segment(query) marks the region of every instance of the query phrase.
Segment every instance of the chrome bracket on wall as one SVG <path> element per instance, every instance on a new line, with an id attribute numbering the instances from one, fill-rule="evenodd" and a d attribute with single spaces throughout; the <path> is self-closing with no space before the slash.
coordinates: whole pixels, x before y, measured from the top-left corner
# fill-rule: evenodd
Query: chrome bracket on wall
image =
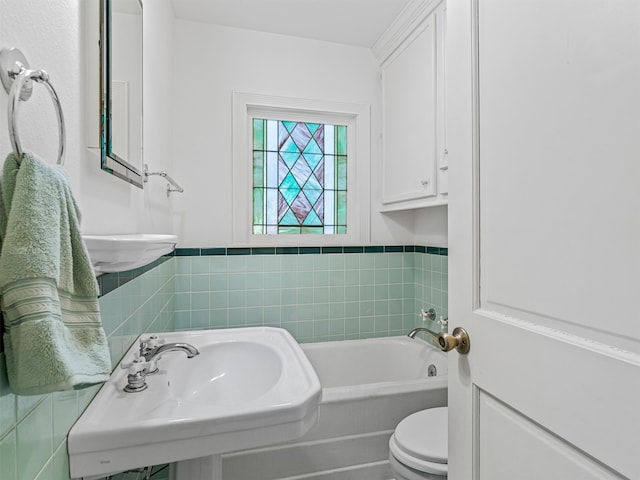
<path id="1" fill-rule="evenodd" d="M 149 172 L 148 164 L 144 164 L 144 183 L 147 183 L 149 176 L 160 176 L 164 178 L 169 182 L 167 185 L 167 197 L 169 197 L 171 192 L 183 193 L 184 189 L 169 175 L 164 170 L 159 172 Z M 174 188 L 170 188 L 173 186 Z"/>

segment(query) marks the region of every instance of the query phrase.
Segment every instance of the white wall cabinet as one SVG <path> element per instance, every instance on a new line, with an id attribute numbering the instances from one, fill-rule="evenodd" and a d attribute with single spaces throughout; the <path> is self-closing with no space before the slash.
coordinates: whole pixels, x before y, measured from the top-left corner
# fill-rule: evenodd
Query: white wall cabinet
<path id="1" fill-rule="evenodd" d="M 446 3 L 441 1 L 423 0 L 413 2 L 383 36 L 373 49 L 382 67 L 383 105 L 383 142 L 382 211 L 405 210 L 446 204 L 448 191 L 448 163 L 446 151 L 444 72 L 444 54 L 446 27 Z"/>

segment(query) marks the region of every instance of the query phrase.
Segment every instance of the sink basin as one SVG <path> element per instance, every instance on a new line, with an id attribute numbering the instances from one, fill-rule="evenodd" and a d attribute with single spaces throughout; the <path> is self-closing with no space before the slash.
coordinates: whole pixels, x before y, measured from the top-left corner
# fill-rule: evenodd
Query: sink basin
<path id="1" fill-rule="evenodd" d="M 87 247 L 94 269 L 98 273 L 106 273 L 126 271 L 146 265 L 173 251 L 178 239 L 176 235 L 164 234 L 119 234 L 117 235 L 83 235 L 83 239 Z"/>
<path id="2" fill-rule="evenodd" d="M 166 343 L 185 342 L 197 347 L 201 354 L 189 359 L 180 351 L 166 352 L 158 362 L 159 372 L 146 378 L 148 389 L 137 393 L 127 393 L 122 390 L 127 383 L 127 370 L 117 368 L 68 434 L 68 448 L 72 478 L 101 476 L 143 466 L 182 461 L 292 440 L 301 436 L 315 423 L 321 394 L 321 386 L 314 370 L 298 344 L 285 329 L 256 327 L 158 334 Z M 123 361 L 130 361 L 138 349 L 137 341 L 125 356 Z"/>
<path id="3" fill-rule="evenodd" d="M 177 368 L 167 372 L 167 384 L 173 395 L 182 402 L 195 406 L 203 405 L 230 406 L 254 401 L 267 393 L 278 381 L 283 371 L 282 359 L 274 349 L 261 344 L 244 341 L 237 341 L 203 347 L 200 351 L 200 355 L 196 357 L 189 364 L 182 362 L 189 370 L 187 376 Z"/>

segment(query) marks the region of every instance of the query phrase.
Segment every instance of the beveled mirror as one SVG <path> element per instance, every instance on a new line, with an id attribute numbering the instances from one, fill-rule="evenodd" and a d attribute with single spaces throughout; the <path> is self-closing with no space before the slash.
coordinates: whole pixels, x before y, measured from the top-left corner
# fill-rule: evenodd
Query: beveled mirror
<path id="1" fill-rule="evenodd" d="M 142 29 L 143 23 L 141 0 L 101 0 L 101 77 L 100 81 L 101 115 L 101 168 L 106 171 L 142 189 L 143 183 L 143 113 L 142 109 L 143 87 L 142 63 L 143 41 Z"/>

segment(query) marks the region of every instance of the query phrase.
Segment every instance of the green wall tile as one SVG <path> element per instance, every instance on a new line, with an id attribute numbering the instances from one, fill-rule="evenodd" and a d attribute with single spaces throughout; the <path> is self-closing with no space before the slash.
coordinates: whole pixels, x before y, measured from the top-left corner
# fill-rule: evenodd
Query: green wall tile
<path id="1" fill-rule="evenodd" d="M 208 329 L 210 325 L 209 324 L 209 317 L 210 313 L 208 309 L 206 310 L 196 310 L 191 312 L 191 329 Z"/>
<path id="2" fill-rule="evenodd" d="M 360 323 L 360 332 L 363 333 L 370 333 L 374 331 L 374 317 L 370 316 L 363 316 L 361 311 L 361 315 L 359 323 Z"/>
<path id="3" fill-rule="evenodd" d="M 298 288 L 297 290 L 298 304 L 312 304 L 314 300 L 314 288 L 308 288 L 302 287 L 304 288 Z"/>
<path id="4" fill-rule="evenodd" d="M 375 297 L 375 288 L 371 285 L 366 285 L 362 286 L 362 284 L 359 289 L 359 297 L 361 301 L 373 301 Z"/>
<path id="5" fill-rule="evenodd" d="M 305 322 L 299 322 L 298 327 L 298 335 L 302 338 L 309 339 L 313 337 L 313 322 L 307 321 L 303 321 Z"/>
<path id="6" fill-rule="evenodd" d="M 279 289 L 268 289 L 263 291 L 264 297 L 264 306 L 280 306 L 280 299 L 281 293 Z"/>
<path id="7" fill-rule="evenodd" d="M 316 287 L 314 290 L 314 303 L 319 304 L 325 304 L 329 302 L 330 288 L 328 287 Z"/>
<path id="8" fill-rule="evenodd" d="M 215 273 L 209 276 L 209 282 L 211 291 L 222 291 L 226 292 L 228 289 L 228 273 Z"/>
<path id="9" fill-rule="evenodd" d="M 247 312 L 246 308 L 229 308 L 228 311 L 229 326 L 241 326 L 246 325 L 247 321 Z"/>
<path id="10" fill-rule="evenodd" d="M 280 324 L 281 320 L 281 308 L 278 306 L 266 306 L 263 310 L 263 314 L 262 318 L 263 324 L 271 326 L 276 326 Z"/>
<path id="11" fill-rule="evenodd" d="M 264 281 L 264 276 L 260 273 L 249 273 L 247 276 L 247 283 L 246 285 L 248 290 L 261 290 L 265 288 Z"/>
<path id="12" fill-rule="evenodd" d="M 254 307 L 258 307 L 262 308 L 264 304 L 264 295 L 263 290 L 258 290 L 254 291 L 247 291 L 246 304 L 247 308 Z"/>
<path id="13" fill-rule="evenodd" d="M 230 273 L 228 277 L 228 287 L 230 291 L 239 290 L 246 290 L 247 286 L 247 273 Z"/>
<path id="14" fill-rule="evenodd" d="M 227 259 L 227 267 L 229 272 L 247 272 L 247 256 L 228 256 Z"/>
<path id="15" fill-rule="evenodd" d="M 228 320 L 228 312 L 227 308 L 213 308 L 210 313 L 210 327 L 214 329 L 221 328 L 225 328 L 230 327 Z"/>
<path id="16" fill-rule="evenodd" d="M 15 430 L 13 430 L 0 441 L 0 478 L 9 480 L 17 478 L 17 444 Z"/>
<path id="17" fill-rule="evenodd" d="M 329 320 L 329 335 L 343 335 L 345 332 L 345 321 L 343 317 L 342 317 L 338 319 Z"/>
<path id="18" fill-rule="evenodd" d="M 191 283 L 190 292 L 205 292 L 209 291 L 209 274 L 198 274 L 191 276 Z"/>
<path id="19" fill-rule="evenodd" d="M 66 445 L 62 444 L 55 452 L 38 475 L 35 480 L 67 480 L 69 477 L 69 463 Z"/>
<path id="20" fill-rule="evenodd" d="M 345 301 L 350 302 L 357 302 L 360 297 L 360 289 L 358 285 L 348 284 L 344 288 L 344 297 Z"/>
<path id="21" fill-rule="evenodd" d="M 261 307 L 247 307 L 246 309 L 247 325 L 254 325 L 259 326 L 266 325 L 265 321 L 264 313 L 264 309 Z"/>
<path id="22" fill-rule="evenodd" d="M 52 453 L 53 429 L 52 406 L 52 399 L 51 395 L 47 395 L 18 425 L 16 429 L 17 441 L 17 460 L 18 480 L 33 480 L 48 460 Z"/>
<path id="23" fill-rule="evenodd" d="M 228 260 L 226 256 L 221 256 L 219 257 L 212 257 L 210 260 L 210 272 L 220 274 L 228 272 Z"/>
<path id="24" fill-rule="evenodd" d="M 16 396 L 11 392 L 6 372 L 6 361 L 4 353 L 0 353 L 0 438 L 2 438 L 5 433 L 14 428 L 17 420 L 16 415 Z"/>
<path id="25" fill-rule="evenodd" d="M 313 305 L 309 304 L 299 304 L 298 307 L 298 321 L 303 322 L 308 322 L 313 320 Z"/>
<path id="26" fill-rule="evenodd" d="M 203 292 L 196 292 L 191 293 L 190 298 L 190 310 L 207 310 L 210 308 L 209 301 L 209 291 Z"/>
<path id="27" fill-rule="evenodd" d="M 175 309 L 181 311 L 187 311 L 191 309 L 191 295 L 188 291 L 183 293 L 177 293 L 175 296 Z"/>
<path id="28" fill-rule="evenodd" d="M 328 303 L 322 303 L 314 305 L 314 318 L 313 316 L 314 324 L 321 321 L 326 322 L 329 318 L 329 307 Z"/>
<path id="29" fill-rule="evenodd" d="M 44 395 L 22 396 L 16 396 L 17 402 L 17 421 L 19 422 L 27 416 L 35 407 L 40 402 L 44 400 L 46 396 Z"/>
<path id="30" fill-rule="evenodd" d="M 175 323 L 175 329 L 179 331 L 186 330 L 190 329 L 191 325 L 190 326 L 191 312 L 189 311 L 179 311 L 175 313 L 174 319 Z"/>
<path id="31" fill-rule="evenodd" d="M 247 304 L 247 292 L 244 290 L 230 290 L 228 297 L 229 308 L 246 308 Z"/>
<path id="32" fill-rule="evenodd" d="M 52 394 L 53 408 L 53 448 L 55 449 L 63 442 L 71 427 L 77 419 L 78 405 L 78 398 L 77 391 L 65 391 L 61 392 L 56 392 Z"/>
<path id="33" fill-rule="evenodd" d="M 322 287 L 330 285 L 329 276 L 329 270 L 318 270 L 314 272 L 313 279 L 313 285 L 316 287 Z"/>
<path id="34" fill-rule="evenodd" d="M 345 287 L 339 286 L 340 287 L 331 286 L 333 287 L 329 287 L 329 303 L 344 302 L 345 300 Z"/>
<path id="35" fill-rule="evenodd" d="M 375 254 L 373 255 L 374 259 L 374 264 L 376 268 L 384 268 L 384 269 L 388 268 L 389 264 L 389 255 L 385 254 Z"/>

